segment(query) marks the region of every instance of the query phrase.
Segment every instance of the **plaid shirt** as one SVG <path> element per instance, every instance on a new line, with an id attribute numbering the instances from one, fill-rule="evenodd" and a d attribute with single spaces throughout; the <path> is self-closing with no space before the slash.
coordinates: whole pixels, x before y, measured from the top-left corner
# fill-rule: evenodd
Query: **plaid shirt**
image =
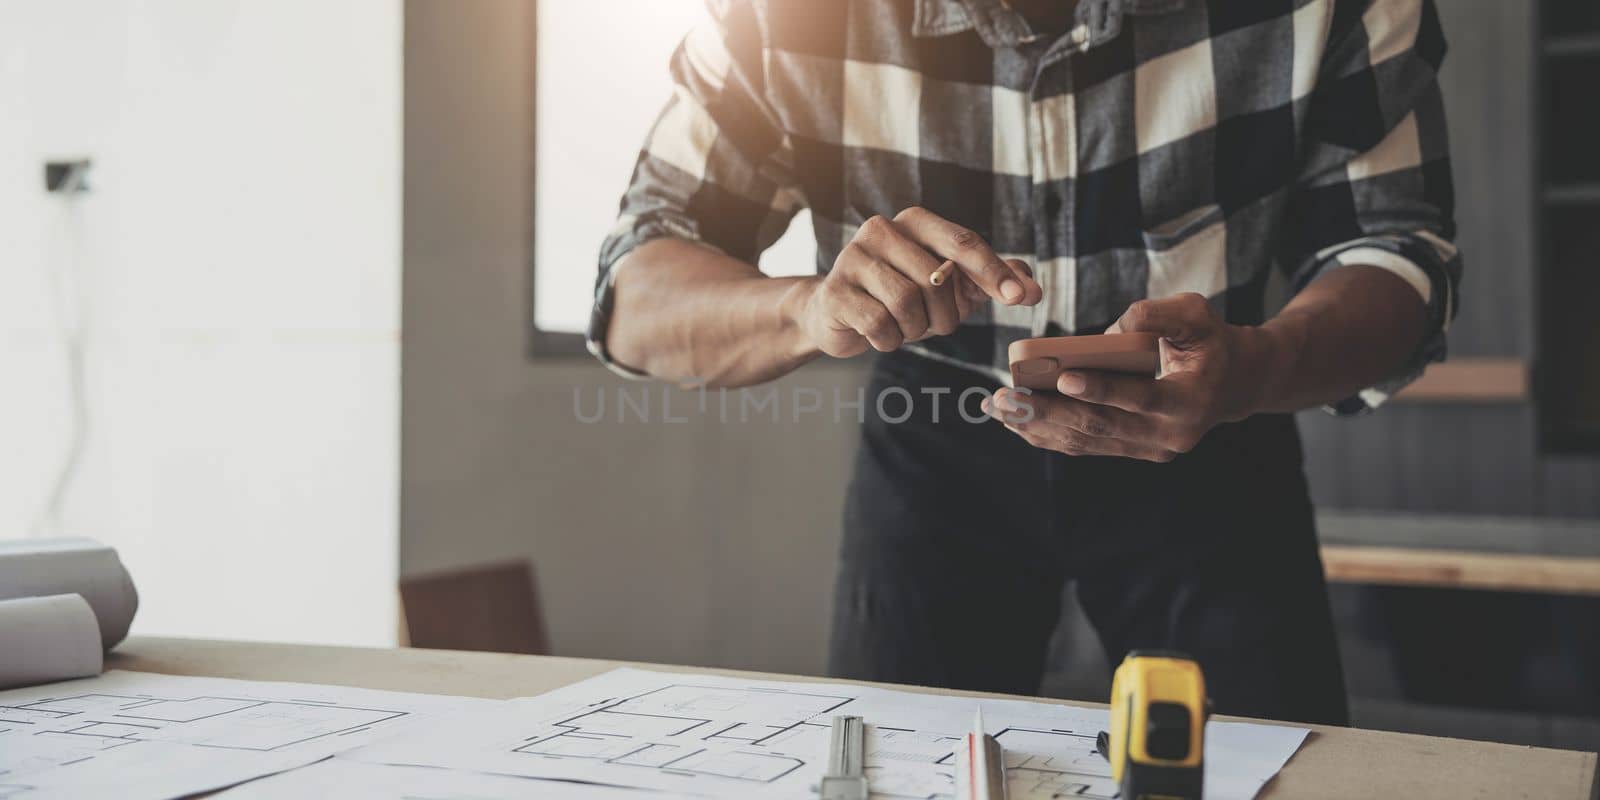
<path id="1" fill-rule="evenodd" d="M 1432 0 L 1081 0 L 1070 32 L 1039 33 L 1000 0 L 710 0 L 708 22 L 688 35 L 670 62 L 677 89 L 651 132 L 622 203 L 620 220 L 602 248 L 589 347 L 604 361 L 614 263 L 638 245 L 665 235 L 695 240 L 753 264 L 803 207 L 811 210 L 819 271 L 826 271 L 865 219 L 918 205 L 980 233 L 1001 256 L 1028 260 L 1046 294 L 1036 307 L 989 305 L 973 313 L 955 333 L 910 346 L 921 354 L 1004 377 L 1008 344 L 1019 338 L 1099 332 L 1139 298 L 1202 292 L 1235 324 L 1262 323 L 1273 267 L 1294 290 L 1341 264 L 1367 264 L 1390 270 L 1415 287 L 1427 304 L 1428 334 L 1408 364 L 1390 379 L 1330 407 L 1341 414 L 1373 409 L 1443 354 L 1462 266 L 1453 244 L 1453 191 L 1437 72 L 1446 48 Z"/>

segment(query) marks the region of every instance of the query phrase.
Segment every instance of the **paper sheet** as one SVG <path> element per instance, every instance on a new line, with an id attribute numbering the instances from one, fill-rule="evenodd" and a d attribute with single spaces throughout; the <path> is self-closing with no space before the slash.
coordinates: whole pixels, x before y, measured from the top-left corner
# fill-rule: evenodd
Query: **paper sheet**
<path id="1" fill-rule="evenodd" d="M 49 800 L 53 798 L 110 797 L 133 800 L 179 797 L 306 765 L 389 736 L 433 729 L 453 714 L 498 706 L 497 701 L 313 685 L 180 677 L 113 671 L 102 676 L 0 693 L 0 798 L 7 800 Z"/>
<path id="2" fill-rule="evenodd" d="M 94 611 L 100 629 L 103 648 L 108 650 L 126 637 L 138 605 L 137 592 L 115 549 L 86 538 L 53 538 L 49 539 L 24 539 L 0 541 L 0 600 L 24 597 L 69 594 L 80 594 Z"/>
<path id="3" fill-rule="evenodd" d="M 98 675 L 103 667 L 102 640 L 96 617 L 87 602 L 78 594 L 57 595 L 0 600 L 0 686 L 20 686 L 61 679 Z"/>
<path id="4" fill-rule="evenodd" d="M 521 699 L 445 726 L 346 753 L 345 758 L 381 763 L 418 765 L 669 791 L 721 798 L 808 798 L 825 767 L 831 716 L 842 713 L 861 715 L 868 723 L 867 774 L 875 797 L 944 798 L 953 797 L 953 751 L 980 704 L 989 730 L 1005 749 L 1010 800 L 1042 800 L 1064 796 L 1109 799 L 1117 794 L 1106 763 L 1093 746 L 1096 734 L 1109 726 L 1107 711 L 1025 701 L 955 698 L 836 684 L 769 682 L 622 669 L 534 698 Z M 1208 726 L 1205 793 L 1208 800 L 1249 800 L 1278 771 L 1304 740 L 1305 729 L 1215 721 Z"/>
<path id="5" fill-rule="evenodd" d="M 343 800 L 527 800 L 532 797 L 565 800 L 700 800 L 692 796 L 613 787 L 548 781 L 500 775 L 423 767 L 375 764 L 335 758 L 309 766 L 250 782 L 226 791 L 219 796 L 223 800 L 302 800 L 306 798 L 339 798 Z"/>

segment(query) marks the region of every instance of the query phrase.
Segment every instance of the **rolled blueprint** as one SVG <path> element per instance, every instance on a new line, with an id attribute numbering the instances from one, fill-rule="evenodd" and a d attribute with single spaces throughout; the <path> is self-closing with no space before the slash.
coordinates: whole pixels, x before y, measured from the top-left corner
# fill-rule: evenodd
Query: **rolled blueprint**
<path id="1" fill-rule="evenodd" d="M 0 688 L 28 685 L 100 674 L 103 664 L 101 635 L 95 614 L 83 597 L 75 593 L 0 600 Z"/>
<path id="2" fill-rule="evenodd" d="M 108 650 L 126 637 L 138 605 L 138 598 L 133 582 L 114 549 L 85 538 L 0 540 L 0 600 L 77 593 L 87 602 L 97 620 L 102 648 Z M 0 650 L 13 650 L 8 641 Z"/>

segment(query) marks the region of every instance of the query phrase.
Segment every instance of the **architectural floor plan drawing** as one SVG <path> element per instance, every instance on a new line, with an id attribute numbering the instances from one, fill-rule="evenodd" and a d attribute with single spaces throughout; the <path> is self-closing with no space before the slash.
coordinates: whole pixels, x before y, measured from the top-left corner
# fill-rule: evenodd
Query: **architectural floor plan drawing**
<path id="1" fill-rule="evenodd" d="M 548 800 L 704 800 L 691 795 L 648 792 L 592 784 L 558 783 L 525 778 L 457 770 L 369 763 L 342 758 L 333 758 L 311 765 L 250 782 L 221 793 L 220 800 L 305 800 L 309 798 L 336 798 L 340 800 Z"/>
<path id="2" fill-rule="evenodd" d="M 38 800 L 61 796 L 173 797 L 216 788 L 310 763 L 469 709 L 494 705 L 489 701 L 319 686 L 175 677 L 114 671 L 98 677 L 0 693 L 0 800 Z"/>
<path id="3" fill-rule="evenodd" d="M 558 758 L 602 760 L 611 764 L 645 767 L 759 783 L 773 783 L 806 766 L 806 761 L 787 753 L 810 750 L 817 719 L 827 720 L 829 712 L 851 703 L 851 697 L 678 684 L 630 697 L 551 723 L 551 732 L 513 748 L 513 752 Z M 828 735 L 825 723 L 820 735 Z"/>
<path id="4" fill-rule="evenodd" d="M 1107 712 L 1044 703 L 943 697 L 827 683 L 781 683 L 621 669 L 538 697 L 515 701 L 498 710 L 464 718 L 456 724 L 352 751 L 341 757 L 375 763 L 428 766 L 727 798 L 809 798 L 825 764 L 832 715 L 849 713 L 864 717 L 868 730 L 867 772 L 873 796 L 909 800 L 944 800 L 953 796 L 953 752 L 980 702 L 990 730 L 1005 749 L 1011 800 L 1082 798 L 1108 800 L 1117 794 L 1106 764 L 1094 750 L 1094 736 L 1108 724 Z M 1306 732 L 1297 728 L 1213 722 L 1208 729 L 1206 794 L 1213 800 L 1253 797 L 1298 748 Z"/>

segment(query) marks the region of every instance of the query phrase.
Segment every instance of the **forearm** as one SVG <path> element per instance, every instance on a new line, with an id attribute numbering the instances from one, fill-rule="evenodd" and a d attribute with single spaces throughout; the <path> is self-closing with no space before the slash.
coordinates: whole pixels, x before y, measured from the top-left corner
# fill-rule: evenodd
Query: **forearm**
<path id="1" fill-rule="evenodd" d="M 1391 272 L 1375 267 L 1354 265 L 1332 270 L 1299 292 L 1279 314 L 1258 329 L 1257 345 L 1263 354 L 1262 390 L 1256 412 L 1290 412 L 1333 402 L 1389 377 L 1414 353 L 1425 331 L 1425 305 L 1411 286 Z"/>
<path id="2" fill-rule="evenodd" d="M 608 351 L 617 362 L 656 377 L 679 382 L 701 381 L 711 386 L 742 386 L 764 382 L 790 372 L 816 356 L 796 321 L 806 281 L 815 279 L 767 277 L 751 265 L 687 240 L 664 238 L 645 243 L 617 263 L 613 284 L 614 302 L 606 340 Z"/>

